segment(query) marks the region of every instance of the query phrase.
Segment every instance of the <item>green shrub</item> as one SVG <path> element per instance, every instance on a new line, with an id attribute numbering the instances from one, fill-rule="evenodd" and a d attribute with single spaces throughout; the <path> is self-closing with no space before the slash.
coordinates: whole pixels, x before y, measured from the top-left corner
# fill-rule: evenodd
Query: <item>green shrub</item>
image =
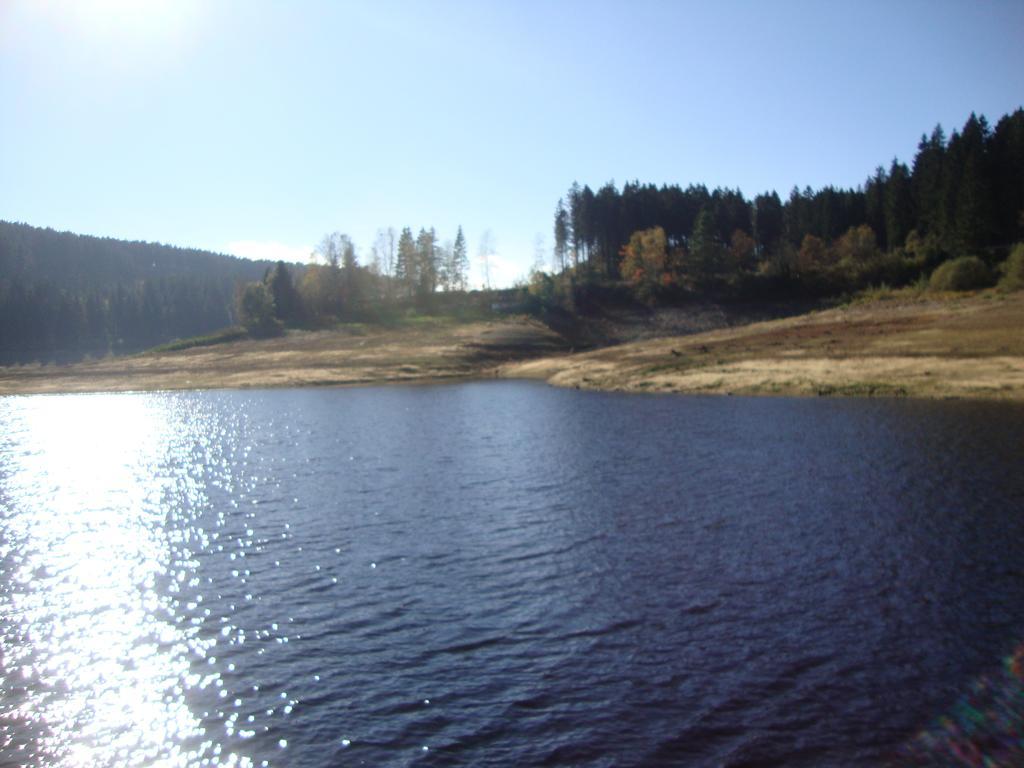
<path id="1" fill-rule="evenodd" d="M 531 273 L 528 291 L 530 296 L 542 305 L 549 305 L 554 303 L 556 295 L 556 284 L 554 278 L 550 275 L 542 271 L 536 270 Z"/>
<path id="2" fill-rule="evenodd" d="M 1006 291 L 1012 291 L 1024 289 L 1024 243 L 1018 243 L 1014 247 L 1010 255 L 999 268 L 1002 276 L 998 284 L 999 289 Z"/>
<path id="3" fill-rule="evenodd" d="M 916 230 L 912 230 L 908 235 L 903 249 L 908 257 L 920 268 L 929 272 L 952 256 L 950 250 L 938 236 L 931 234 L 924 237 L 919 236 Z"/>
<path id="4" fill-rule="evenodd" d="M 967 291 L 985 287 L 992 284 L 991 272 L 982 260 L 975 256 L 965 256 L 948 261 L 942 264 L 933 272 L 929 281 L 929 289 L 933 291 Z"/>
<path id="5" fill-rule="evenodd" d="M 272 294 L 264 283 L 249 283 L 240 289 L 236 301 L 236 310 L 240 322 L 253 337 L 267 337 L 277 335 L 281 332 L 282 326 L 275 316 L 275 309 Z"/>

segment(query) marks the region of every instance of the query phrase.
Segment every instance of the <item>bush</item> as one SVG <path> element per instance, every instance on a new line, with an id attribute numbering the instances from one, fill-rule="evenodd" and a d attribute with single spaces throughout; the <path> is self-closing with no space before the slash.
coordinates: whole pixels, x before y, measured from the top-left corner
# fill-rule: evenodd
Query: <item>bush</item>
<path id="1" fill-rule="evenodd" d="M 981 259 L 975 256 L 965 256 L 948 261 L 939 266 L 932 274 L 929 283 L 929 289 L 933 291 L 966 291 L 985 287 L 991 285 L 992 277 L 989 269 Z"/>
<path id="2" fill-rule="evenodd" d="M 1002 276 L 997 286 L 1002 290 L 1011 291 L 1024 289 L 1024 243 L 1018 243 L 1012 250 L 1010 255 L 1000 267 Z"/>
<path id="3" fill-rule="evenodd" d="M 279 334 L 282 329 L 281 323 L 276 319 L 274 302 L 270 291 L 264 283 L 249 283 L 240 289 L 236 302 L 236 309 L 240 323 L 244 326 L 251 336 L 258 337 L 266 337 Z"/>
<path id="4" fill-rule="evenodd" d="M 908 234 L 903 251 L 920 268 L 928 272 L 932 271 L 952 256 L 949 249 L 937 235 L 930 234 L 922 238 L 915 229 Z"/>
<path id="5" fill-rule="evenodd" d="M 535 270 L 531 273 L 528 289 L 529 296 L 542 306 L 550 305 L 555 303 L 556 293 L 556 284 L 554 279 L 551 275 L 539 270 Z"/>

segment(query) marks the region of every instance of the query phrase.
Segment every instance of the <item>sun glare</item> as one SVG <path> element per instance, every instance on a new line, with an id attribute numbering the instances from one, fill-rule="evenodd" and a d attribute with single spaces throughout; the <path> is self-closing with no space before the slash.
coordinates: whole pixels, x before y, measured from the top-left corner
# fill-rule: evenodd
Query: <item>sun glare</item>
<path id="1" fill-rule="evenodd" d="M 179 12 L 186 4 L 165 0 L 88 0 L 71 4 L 68 9 L 81 27 L 100 33 L 133 33 L 157 31 L 166 28 L 166 25 L 175 23 Z"/>
<path id="2" fill-rule="evenodd" d="M 26 447 L 7 466 L 6 488 L 16 500 L 0 528 L 0 539 L 19 542 L 11 561 L 13 592 L 0 595 L 0 607 L 15 628 L 32 642 L 0 647 L 8 669 L 20 671 L 27 697 L 10 715 L 27 728 L 49 734 L 39 744 L 47 765 L 198 765 L 203 752 L 215 748 L 184 698 L 184 690 L 201 682 L 191 668 L 192 657 L 205 654 L 205 642 L 175 621 L 174 596 L 157 585 L 188 582 L 193 573 L 173 552 L 164 524 L 168 494 L 174 496 L 176 438 L 183 431 L 164 398 L 101 395 L 23 399 L 10 404 L 5 416 Z"/>
<path id="3" fill-rule="evenodd" d="M 121 49 L 134 46 L 149 47 L 157 41 L 178 41 L 192 26 L 199 6 L 192 0 L 45 0 L 36 7 L 72 37 L 99 45 L 114 45 Z"/>

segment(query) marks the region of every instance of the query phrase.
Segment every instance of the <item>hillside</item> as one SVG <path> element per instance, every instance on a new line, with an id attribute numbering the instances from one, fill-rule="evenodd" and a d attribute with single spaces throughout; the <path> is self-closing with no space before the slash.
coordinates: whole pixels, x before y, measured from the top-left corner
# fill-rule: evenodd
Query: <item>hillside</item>
<path id="1" fill-rule="evenodd" d="M 276 339 L 238 341 L 175 351 L 161 351 L 64 366 L 34 365 L 0 368 L 0 394 L 368 384 L 436 381 L 463 378 L 530 378 L 579 389 L 715 394 L 844 395 L 1024 399 L 1024 293 L 1004 294 L 991 291 L 975 295 L 921 296 L 872 301 L 781 319 L 739 324 L 696 333 L 638 340 L 574 354 L 569 340 L 534 319 L 515 317 L 464 323 L 430 317 L 392 326 L 348 324 L 324 331 L 291 331 Z M 708 309 L 700 306 L 688 323 L 708 323 Z M 622 327 L 636 334 L 636 324 Z M 676 316 L 676 328 L 686 325 Z"/>
<path id="2" fill-rule="evenodd" d="M 232 323 L 232 306 L 237 284 L 260 279 L 272 264 L 194 249 L 87 236 L 0 221 L 0 363 L 47 361 L 69 362 L 88 356 L 135 352 L 176 338 L 205 334 Z"/>
<path id="3" fill-rule="evenodd" d="M 202 277 L 210 281 L 227 282 L 258 280 L 274 262 L 251 260 L 213 252 L 147 242 L 129 241 L 64 232 L 0 220 L 0 273 L 4 280 L 25 284 L 48 283 L 59 289 L 81 292 L 112 289 L 119 285 L 129 285 L 144 280 L 190 277 Z"/>
<path id="4" fill-rule="evenodd" d="M 569 348 L 563 338 L 535 320 L 516 318 L 486 322 L 458 323 L 435 319 L 394 327 L 351 324 L 327 331 L 291 331 L 277 339 L 245 340 L 177 351 L 148 353 L 66 366 L 36 365 L 0 368 L 0 394 L 336 385 L 435 381 L 460 378 L 492 376 L 497 365 L 510 360 L 562 353 Z"/>
<path id="5" fill-rule="evenodd" d="M 863 395 L 1024 399 L 1024 293 L 1002 294 L 990 291 L 979 295 L 955 295 L 879 300 L 782 319 L 684 336 L 651 339 L 583 353 L 504 365 L 499 374 L 505 378 L 539 378 L 557 386 L 620 391 L 766 395 Z"/>

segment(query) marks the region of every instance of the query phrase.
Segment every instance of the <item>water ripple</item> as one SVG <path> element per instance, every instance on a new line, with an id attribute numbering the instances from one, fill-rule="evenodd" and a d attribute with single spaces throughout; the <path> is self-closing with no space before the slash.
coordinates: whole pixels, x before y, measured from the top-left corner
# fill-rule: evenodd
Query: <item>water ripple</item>
<path id="1" fill-rule="evenodd" d="M 976 404 L 623 397 L 508 383 L 411 388 L 0 398 L 0 764 L 67 765 L 651 765 L 875 766 L 1024 634 L 1024 479 L 1018 469 L 1024 410 Z"/>

